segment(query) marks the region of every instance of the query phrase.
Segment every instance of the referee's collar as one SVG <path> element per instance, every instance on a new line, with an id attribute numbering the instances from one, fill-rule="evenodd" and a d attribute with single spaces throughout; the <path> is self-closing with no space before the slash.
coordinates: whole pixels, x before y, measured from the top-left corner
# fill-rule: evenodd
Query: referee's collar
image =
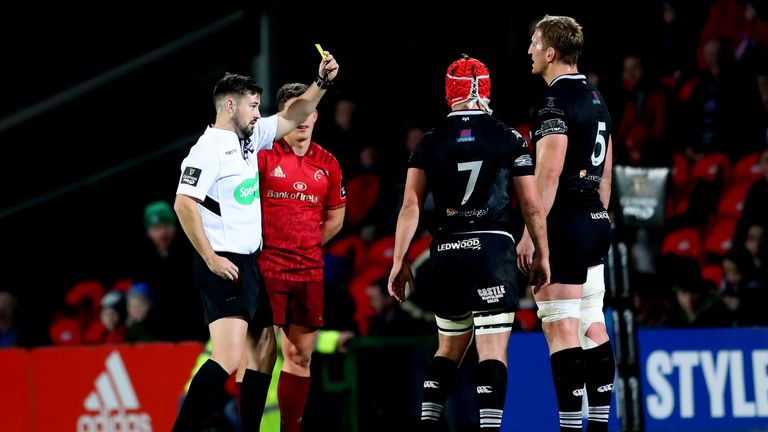
<path id="1" fill-rule="evenodd" d="M 209 124 L 208 128 L 206 129 L 205 134 L 209 134 L 214 135 L 220 138 L 232 138 L 239 142 L 240 139 L 234 131 L 226 129 L 217 128 Z"/>

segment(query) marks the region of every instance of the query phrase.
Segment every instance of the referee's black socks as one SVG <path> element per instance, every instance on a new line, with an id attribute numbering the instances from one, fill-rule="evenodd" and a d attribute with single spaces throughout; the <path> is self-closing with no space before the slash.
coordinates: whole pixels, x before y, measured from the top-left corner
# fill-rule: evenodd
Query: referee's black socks
<path id="1" fill-rule="evenodd" d="M 265 407 L 269 387 L 271 380 L 271 375 L 266 374 L 250 369 L 246 369 L 240 389 L 240 413 L 243 432 L 258 432 Z"/>
<path id="2" fill-rule="evenodd" d="M 615 361 L 610 342 L 606 342 L 594 348 L 584 351 L 584 356 L 586 375 L 586 385 L 589 408 L 587 432 L 607 432 L 608 419 L 610 408 L 615 372 Z"/>
<path id="3" fill-rule="evenodd" d="M 446 357 L 436 356 L 433 359 L 428 370 L 423 386 L 423 395 L 421 415 L 421 422 L 425 429 L 423 430 L 437 430 L 446 400 L 456 381 L 458 373 L 458 363 Z"/>
<path id="4" fill-rule="evenodd" d="M 493 359 L 481 361 L 478 366 L 476 377 L 477 388 L 476 386 L 481 431 L 499 431 L 501 424 L 507 384 L 507 368 L 501 361 Z"/>
<path id="5" fill-rule="evenodd" d="M 222 392 L 224 385 L 230 375 L 216 362 L 209 358 L 200 368 L 193 378 L 191 382 L 190 386 L 172 430 L 174 432 L 196 432 L 202 430 L 202 423 L 204 418 L 210 411 L 210 404 L 213 399 Z"/>
<path id="6" fill-rule="evenodd" d="M 584 393 L 585 375 L 585 365 L 581 346 L 562 350 L 551 354 L 550 358 L 554 384 L 559 408 L 560 432 L 582 431 L 582 398 Z"/>

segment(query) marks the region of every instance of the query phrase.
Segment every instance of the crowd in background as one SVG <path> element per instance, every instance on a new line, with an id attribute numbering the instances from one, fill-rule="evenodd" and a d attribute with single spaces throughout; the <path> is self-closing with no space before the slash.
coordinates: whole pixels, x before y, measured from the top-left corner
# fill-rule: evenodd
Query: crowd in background
<path id="1" fill-rule="evenodd" d="M 648 36 L 648 46 L 624 54 L 620 79 L 604 79 L 604 71 L 589 69 L 594 60 L 580 68 L 604 95 L 614 120 L 613 142 L 617 165 L 672 168 L 666 205 L 667 222 L 663 228 L 638 229 L 620 226 L 618 202 L 613 206 L 617 237 L 631 246 L 630 271 L 640 326 L 739 326 L 768 324 L 754 306 L 768 299 L 768 284 L 765 201 L 768 195 L 768 17 L 751 2 L 719 0 L 712 3 L 697 33 L 681 27 L 673 2 L 660 3 L 661 27 Z M 417 292 L 402 306 L 387 296 L 383 281 L 391 264 L 394 228 L 402 194 L 408 155 L 429 127 L 422 119 L 403 119 L 393 124 L 400 141 L 394 144 L 372 138 L 370 119 L 357 100 L 364 95 L 339 93 L 333 108 L 320 114 L 315 140 L 334 154 L 342 166 L 348 203 L 343 231 L 325 248 L 327 326 L 367 335 L 407 335 L 430 332 L 431 313 Z M 111 279 L 85 279 L 71 286 L 50 320 L 48 343 L 61 345 L 207 338 L 188 265 L 192 250 L 178 225 L 168 198 L 147 204 L 143 222 L 147 238 L 145 251 Z M 41 344 L 41 340 L 26 341 L 16 319 L 18 311 L 34 307 L 18 303 L 12 292 L 0 292 L 0 346 Z M 410 261 L 423 265 L 430 238 L 425 229 L 429 221 L 429 201 L 421 233 L 411 250 Z M 522 330 L 536 330 L 535 307 L 527 294 L 515 325 Z M 516 126 L 524 135 L 530 130 L 525 121 Z M 603 82 L 620 82 L 621 86 L 603 87 Z M 416 275 L 425 285 L 426 271 Z"/>

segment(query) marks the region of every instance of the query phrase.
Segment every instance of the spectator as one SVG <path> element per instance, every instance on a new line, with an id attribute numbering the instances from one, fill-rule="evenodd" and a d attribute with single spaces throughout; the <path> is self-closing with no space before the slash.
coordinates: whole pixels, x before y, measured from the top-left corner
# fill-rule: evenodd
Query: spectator
<path id="1" fill-rule="evenodd" d="M 760 141 L 759 115 L 760 109 L 758 94 L 755 90 L 755 79 L 745 77 L 732 61 L 732 50 L 725 39 L 711 39 L 704 46 L 704 64 L 696 78 L 686 85 L 683 93 L 690 91 L 686 104 L 690 118 L 685 121 L 688 126 L 689 136 L 685 138 L 688 145 L 687 152 L 692 159 L 696 160 L 707 154 L 715 152 L 725 152 L 733 161 L 741 156 L 758 150 Z"/>
<path id="2" fill-rule="evenodd" d="M 100 320 L 100 325 L 91 326 L 85 336 L 85 342 L 90 344 L 113 343 L 121 343 L 126 341 L 126 330 L 125 326 L 126 308 L 125 294 L 118 290 L 113 289 L 105 294 L 101 299 Z"/>
<path id="3" fill-rule="evenodd" d="M 154 325 L 155 315 L 154 315 L 151 289 L 147 283 L 140 282 L 131 286 L 126 296 L 127 315 L 126 322 L 126 340 L 129 342 L 144 342 L 156 339 L 155 335 L 156 329 Z"/>
<path id="4" fill-rule="evenodd" d="M 734 238 L 734 244 L 739 245 L 743 244 L 746 238 L 747 229 L 755 223 L 761 223 L 765 224 L 768 219 L 768 206 L 764 203 L 768 202 L 768 149 L 761 154 L 760 164 L 764 177 L 753 183 L 748 190 Z"/>
<path id="5" fill-rule="evenodd" d="M 665 93 L 646 73 L 643 60 L 638 56 L 631 55 L 624 58 L 623 79 L 623 85 L 625 94 L 624 109 L 616 136 L 617 142 L 617 163 L 626 163 L 632 166 L 654 166 L 669 165 L 672 151 L 667 146 L 663 139 L 665 131 L 667 118 L 667 98 Z"/>
<path id="6" fill-rule="evenodd" d="M 19 330 L 16 321 L 16 312 L 18 308 L 18 304 L 15 297 L 10 292 L 4 291 L 0 291 L 0 348 L 19 346 Z"/>
<path id="7" fill-rule="evenodd" d="M 347 97 L 343 97 L 337 100 L 334 113 L 333 122 L 329 125 L 318 128 L 318 141 L 324 143 L 325 149 L 336 156 L 343 173 L 349 173 L 354 166 L 363 141 L 357 134 L 354 125 L 356 107 L 356 103 L 351 99 Z"/>
<path id="8" fill-rule="evenodd" d="M 679 310 L 671 316 L 668 324 L 672 327 L 730 327 L 733 318 L 721 300 L 715 295 L 714 288 L 711 283 L 698 280 L 691 279 L 680 282 L 672 287 L 676 295 Z"/>
<path id="9" fill-rule="evenodd" d="M 156 201 L 147 205 L 144 210 L 144 225 L 149 241 L 138 260 L 139 266 L 135 271 L 135 279 L 146 282 L 152 289 L 154 322 L 154 339 L 171 341 L 194 340 L 203 341 L 207 339 L 207 330 L 202 319 L 202 305 L 192 277 L 192 247 L 185 236 L 179 235 L 174 211 L 166 201 Z"/>

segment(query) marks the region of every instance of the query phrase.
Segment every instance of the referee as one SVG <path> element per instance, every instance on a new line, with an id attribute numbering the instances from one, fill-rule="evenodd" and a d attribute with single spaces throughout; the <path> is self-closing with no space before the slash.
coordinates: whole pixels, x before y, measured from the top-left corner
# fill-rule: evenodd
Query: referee
<path id="1" fill-rule="evenodd" d="M 213 96 L 216 112 L 216 122 L 206 129 L 181 164 L 181 174 L 174 207 L 183 228 L 197 252 L 193 264 L 193 273 L 201 294 L 206 321 L 209 327 L 212 344 L 212 354 L 194 376 L 173 428 L 174 432 L 202 431 L 202 422 L 216 394 L 221 391 L 230 374 L 236 370 L 246 347 L 256 349 L 256 341 L 248 333 L 248 323 L 256 310 L 260 284 L 254 256 L 261 245 L 261 214 L 257 151 L 271 148 L 274 141 L 283 137 L 311 115 L 325 91 L 337 75 L 338 65 L 331 54 L 326 51 L 315 83 L 293 103 L 276 115 L 262 118 L 259 111 L 262 89 L 252 78 L 228 73 L 216 84 Z M 241 396 L 243 406 L 250 406 L 251 387 L 257 386 L 247 374 L 242 383 Z M 253 419 L 248 410 L 242 414 L 243 431 L 258 430 L 258 418 Z"/>

